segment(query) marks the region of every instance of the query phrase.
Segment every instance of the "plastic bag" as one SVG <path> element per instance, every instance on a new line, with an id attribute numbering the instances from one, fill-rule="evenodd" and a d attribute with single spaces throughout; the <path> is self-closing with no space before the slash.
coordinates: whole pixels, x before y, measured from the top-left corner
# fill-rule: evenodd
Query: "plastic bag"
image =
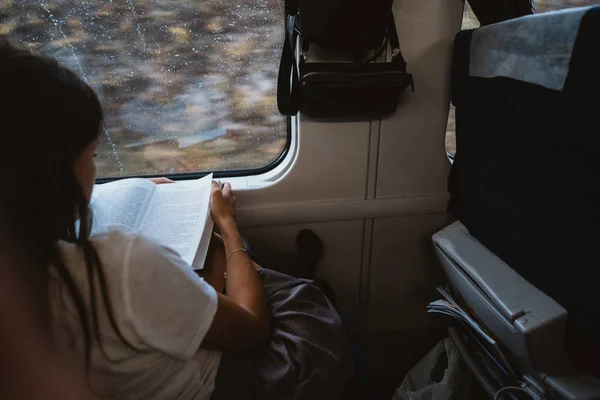
<path id="1" fill-rule="evenodd" d="M 470 380 L 470 373 L 460 364 L 458 351 L 449 337 L 440 341 L 406 376 L 394 394 L 392 400 L 438 400 L 465 399 L 469 398 Z"/>

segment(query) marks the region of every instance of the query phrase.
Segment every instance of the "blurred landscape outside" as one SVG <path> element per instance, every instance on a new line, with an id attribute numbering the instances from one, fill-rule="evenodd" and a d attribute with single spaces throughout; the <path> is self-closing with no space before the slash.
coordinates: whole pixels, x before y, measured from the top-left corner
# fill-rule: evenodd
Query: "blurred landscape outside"
<path id="1" fill-rule="evenodd" d="M 14 42 L 55 58 L 81 76 L 99 94 L 105 110 L 105 123 L 97 160 L 99 177 L 107 177 L 253 169 L 270 165 L 284 151 L 287 138 L 287 120 L 278 113 L 276 105 L 276 85 L 279 60 L 283 37 L 283 0 L 256 0 L 248 3 L 225 0 L 0 0 L 0 34 L 6 34 Z M 536 12 L 540 13 L 567 8 L 600 4 L 600 0 L 536 0 Z M 454 106 L 450 108 L 445 145 L 449 154 L 456 153 Z M 463 29 L 477 28 L 479 23 L 468 4 L 464 10 Z"/>
<path id="2" fill-rule="evenodd" d="M 276 105 L 276 85 L 280 52 L 283 40 L 283 0 L 255 0 L 251 2 L 218 0 L 0 0 L 0 34 L 6 34 L 13 42 L 55 58 L 81 76 L 100 96 L 105 112 L 105 128 L 102 132 L 97 161 L 99 177 L 106 177 L 252 169 L 267 166 L 277 159 L 285 148 L 287 137 L 287 119 L 278 113 Z"/>
<path id="3" fill-rule="evenodd" d="M 536 13 L 541 13 L 576 7 L 581 7 L 595 5 L 600 5 L 600 0 L 535 0 Z M 446 134 L 446 149 L 447 153 L 453 156 L 456 154 L 456 136 L 455 113 L 455 108 L 451 104 Z M 465 7 L 462 24 L 462 29 L 473 29 L 479 27 L 480 23 L 467 2 Z"/>

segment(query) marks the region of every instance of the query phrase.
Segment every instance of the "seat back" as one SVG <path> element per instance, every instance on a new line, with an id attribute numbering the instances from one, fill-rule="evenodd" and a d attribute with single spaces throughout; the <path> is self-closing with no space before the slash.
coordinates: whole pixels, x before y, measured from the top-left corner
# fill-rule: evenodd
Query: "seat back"
<path id="1" fill-rule="evenodd" d="M 600 302 L 595 300 L 600 277 L 600 258 L 596 251 L 600 238 L 600 73 L 600 7 L 588 7 L 526 17 L 459 33 L 455 42 L 452 77 L 452 100 L 456 108 L 457 150 L 449 182 L 451 197 L 449 212 L 467 227 L 471 235 L 523 278 L 566 309 L 569 313 L 567 335 L 570 349 L 592 368 L 598 363 L 585 357 L 595 349 L 600 352 Z M 533 368 L 541 368 L 534 360 Z"/>

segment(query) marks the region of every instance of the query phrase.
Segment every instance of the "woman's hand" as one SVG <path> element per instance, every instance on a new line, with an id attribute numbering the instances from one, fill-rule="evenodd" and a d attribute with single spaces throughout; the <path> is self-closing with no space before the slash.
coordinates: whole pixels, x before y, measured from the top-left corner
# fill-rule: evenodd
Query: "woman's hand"
<path id="1" fill-rule="evenodd" d="M 235 199 L 234 194 L 229 183 L 224 183 L 222 189 L 217 182 L 213 181 L 212 183 L 211 202 L 211 215 L 214 221 L 220 229 L 225 225 L 232 222 L 235 222 L 235 216 L 236 212 L 235 207 Z"/>
<path id="2" fill-rule="evenodd" d="M 163 184 L 167 184 L 174 183 L 176 182 L 165 177 L 160 177 L 158 178 L 149 178 L 147 179 L 158 185 Z"/>

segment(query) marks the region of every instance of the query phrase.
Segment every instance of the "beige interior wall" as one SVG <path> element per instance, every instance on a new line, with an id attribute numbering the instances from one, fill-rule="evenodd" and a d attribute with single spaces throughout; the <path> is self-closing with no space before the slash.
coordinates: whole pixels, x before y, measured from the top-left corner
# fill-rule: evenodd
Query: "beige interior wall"
<path id="1" fill-rule="evenodd" d="M 429 237 L 451 220 L 445 213 L 448 198 L 446 183 L 450 165 L 445 153 L 444 144 L 449 102 L 449 75 L 453 39 L 460 26 L 463 9 L 462 0 L 395 0 L 394 9 L 403 52 L 415 77 L 416 92 L 405 94 L 396 114 L 382 121 L 343 123 L 328 123 L 312 121 L 302 117 L 294 119 L 294 142 L 296 149 L 276 173 L 236 181 L 234 188 L 238 191 L 239 221 L 245 236 L 268 241 L 278 249 L 293 249 L 296 233 L 303 228 L 313 229 L 324 241 L 326 253 L 316 273 L 329 281 L 337 293 L 341 313 L 350 332 L 370 332 L 421 327 L 437 322 L 426 315 L 425 306 L 439 279 Z"/>

